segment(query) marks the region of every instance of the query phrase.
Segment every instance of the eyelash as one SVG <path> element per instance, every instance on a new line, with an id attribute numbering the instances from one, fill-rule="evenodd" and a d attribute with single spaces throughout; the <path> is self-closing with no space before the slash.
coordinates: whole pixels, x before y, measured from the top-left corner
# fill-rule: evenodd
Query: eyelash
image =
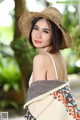
<path id="1" fill-rule="evenodd" d="M 33 29 L 37 30 L 39 29 L 35 27 Z"/>
<path id="2" fill-rule="evenodd" d="M 43 32 L 47 33 L 48 35 L 49 32 L 45 30 Z M 39 29 L 35 27 L 32 29 L 37 30 Z"/>
<path id="3" fill-rule="evenodd" d="M 42 31 L 48 34 L 49 32 L 45 30 L 46 31 Z"/>

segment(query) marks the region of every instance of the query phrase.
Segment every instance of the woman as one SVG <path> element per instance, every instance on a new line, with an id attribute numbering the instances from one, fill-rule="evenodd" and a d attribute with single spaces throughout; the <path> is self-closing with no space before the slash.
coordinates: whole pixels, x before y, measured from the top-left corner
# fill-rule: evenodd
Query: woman
<path id="1" fill-rule="evenodd" d="M 49 6 L 41 12 L 27 12 L 22 15 L 19 20 L 19 27 L 23 35 L 26 39 L 29 39 L 29 41 L 33 47 L 38 49 L 38 53 L 40 53 L 34 57 L 33 62 L 33 70 L 29 83 L 28 96 L 28 100 L 24 106 L 24 107 L 28 107 L 27 113 L 25 117 L 26 119 L 27 120 L 73 120 L 80 120 L 80 112 L 77 108 L 74 100 L 71 94 L 71 92 L 69 88 L 69 84 L 67 81 L 67 74 L 66 65 L 64 60 L 59 51 L 62 49 L 70 47 L 71 41 L 71 39 L 69 35 L 62 25 L 61 24 L 61 15 L 59 11 L 56 8 L 52 7 Z"/>

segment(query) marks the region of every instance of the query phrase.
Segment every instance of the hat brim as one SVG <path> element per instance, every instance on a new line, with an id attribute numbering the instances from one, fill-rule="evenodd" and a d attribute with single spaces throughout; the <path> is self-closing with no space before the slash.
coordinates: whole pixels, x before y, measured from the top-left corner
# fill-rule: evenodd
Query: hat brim
<path id="1" fill-rule="evenodd" d="M 55 18 L 51 18 L 50 16 L 46 14 L 45 16 L 45 14 L 40 12 L 41 13 L 37 12 L 25 12 L 20 18 L 18 22 L 19 28 L 23 36 L 27 39 L 29 39 L 29 35 L 31 28 L 33 19 L 37 17 L 43 17 L 48 19 L 55 23 L 60 30 L 61 30 L 63 38 L 62 39 L 62 44 L 60 49 L 69 48 L 71 44 L 71 38 L 67 31 L 65 29 L 61 24 L 61 23 L 56 20 Z"/>

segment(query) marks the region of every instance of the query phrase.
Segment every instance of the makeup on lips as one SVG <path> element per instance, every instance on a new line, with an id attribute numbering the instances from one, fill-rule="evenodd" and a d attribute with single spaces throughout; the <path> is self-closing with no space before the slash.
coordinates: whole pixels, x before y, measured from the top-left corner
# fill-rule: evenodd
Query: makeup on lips
<path id="1" fill-rule="evenodd" d="M 35 39 L 35 43 L 40 44 L 42 43 L 42 41 L 36 40 Z"/>

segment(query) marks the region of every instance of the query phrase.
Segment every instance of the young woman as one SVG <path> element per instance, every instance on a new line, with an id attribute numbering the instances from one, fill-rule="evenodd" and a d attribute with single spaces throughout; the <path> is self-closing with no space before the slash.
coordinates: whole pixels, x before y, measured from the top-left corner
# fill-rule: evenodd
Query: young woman
<path id="1" fill-rule="evenodd" d="M 41 12 L 40 13 L 34 12 L 27 12 L 22 15 L 19 20 L 19 27 L 24 37 L 29 40 L 30 43 L 33 47 L 38 49 L 38 55 L 35 56 L 33 60 L 33 70 L 29 83 L 28 96 L 28 100 L 24 106 L 24 107 L 28 107 L 27 113 L 25 117 L 26 119 L 27 120 L 73 120 L 80 120 L 80 112 L 77 108 L 73 98 L 71 94 L 71 92 L 69 88 L 69 83 L 66 81 L 68 80 L 66 66 L 65 62 L 61 54 L 60 55 L 60 50 L 69 47 L 71 43 L 71 39 L 69 35 L 62 25 L 61 24 L 61 15 L 59 11 L 56 8 L 52 7 L 49 6 Z"/>

